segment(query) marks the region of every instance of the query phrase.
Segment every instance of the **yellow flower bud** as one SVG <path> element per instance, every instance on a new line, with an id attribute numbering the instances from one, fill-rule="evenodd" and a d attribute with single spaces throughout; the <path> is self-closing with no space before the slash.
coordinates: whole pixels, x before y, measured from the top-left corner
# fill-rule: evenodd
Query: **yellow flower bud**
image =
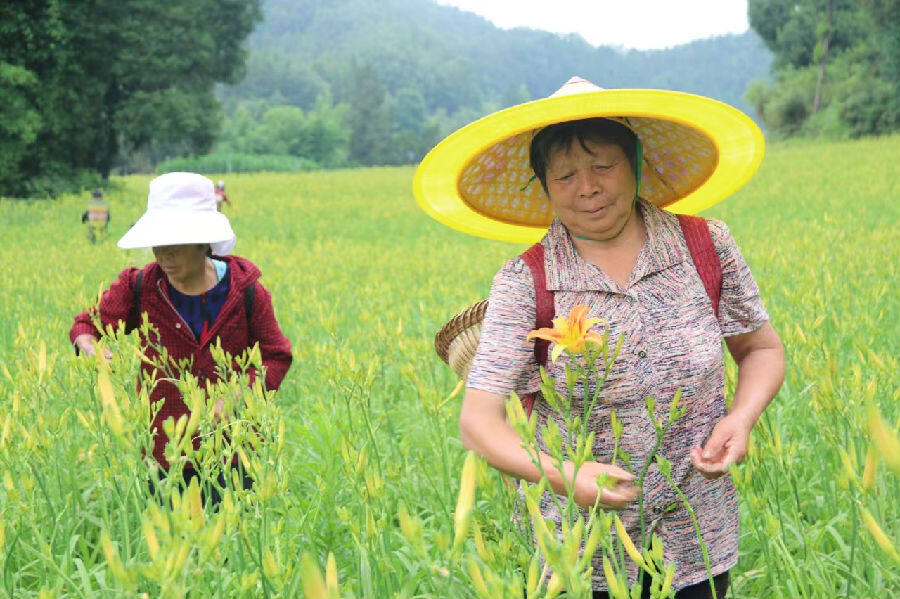
<path id="1" fill-rule="evenodd" d="M 873 517 L 865 508 L 860 508 L 860 514 L 864 524 L 871 534 L 873 538 L 880 548 L 896 562 L 900 565 L 900 555 L 893 544 Z"/>
<path id="2" fill-rule="evenodd" d="M 484 599 L 491 597 L 491 596 L 488 592 L 483 576 L 480 569 L 475 561 L 470 559 L 467 564 L 469 573 L 472 580 L 472 584 L 478 595 Z"/>
<path id="3" fill-rule="evenodd" d="M 459 547 L 465 539 L 468 533 L 471 520 L 471 511 L 474 505 L 475 479 L 478 456 L 470 450 L 466 457 L 462 470 L 460 487 L 456 509 L 454 515 L 454 548 Z"/>
<path id="4" fill-rule="evenodd" d="M 627 593 L 622 588 L 622 586 L 615 573 L 609 560 L 605 556 L 603 559 L 603 569 L 610 597 L 617 599 L 627 599 Z"/>
<path id="5" fill-rule="evenodd" d="M 309 599 L 328 599 L 328 589 L 317 564 L 310 553 L 304 552 L 301 557 L 300 573 L 303 591 L 304 595 Z"/>
<path id="6" fill-rule="evenodd" d="M 187 497 L 183 507 L 187 510 L 187 514 L 190 520 L 194 522 L 194 529 L 199 530 L 203 525 L 205 521 L 205 516 L 203 511 L 202 500 L 198 480 L 196 477 L 191 479 L 186 493 Z"/>
<path id="7" fill-rule="evenodd" d="M 254 571 L 248 573 L 242 574 L 240 582 L 240 588 L 242 593 L 245 593 L 255 586 L 258 581 L 259 576 L 258 571 L 254 570 Z M 306 597 L 311 597 L 311 595 L 307 594 Z"/>
<path id="8" fill-rule="evenodd" d="M 111 431 L 120 438 L 124 437 L 124 426 L 120 410 L 116 401 L 109 375 L 108 370 L 104 368 L 98 368 L 98 384 L 104 416 Z"/>
<path id="9" fill-rule="evenodd" d="M 619 517 L 618 514 L 614 514 L 614 524 L 618 537 L 626 552 L 636 564 L 647 570 L 647 566 L 642 556 L 633 543 Z"/>
<path id="10" fill-rule="evenodd" d="M 129 584 L 129 578 L 122 562 L 107 532 L 103 530 L 100 535 L 101 549 L 107 562 L 107 565 L 114 577 L 124 584 Z"/>
<path id="11" fill-rule="evenodd" d="M 149 519 L 145 519 L 142 524 L 145 539 L 151 559 L 155 561 L 159 553 L 160 547 L 155 530 Z"/>
<path id="12" fill-rule="evenodd" d="M 874 445 L 870 444 L 867 451 L 864 469 L 862 477 L 862 486 L 865 491 L 871 490 L 874 485 L 878 457 Z"/>
<path id="13" fill-rule="evenodd" d="M 552 599 L 559 595 L 565 588 L 564 582 L 561 576 L 555 571 L 551 576 L 547 586 L 546 599 Z"/>
<path id="14" fill-rule="evenodd" d="M 416 549 L 420 551 L 424 551 L 424 545 L 422 535 L 424 524 L 417 518 L 412 517 L 408 512 L 405 504 L 401 502 L 398 511 L 398 517 L 401 533 L 405 540 Z"/>
<path id="15" fill-rule="evenodd" d="M 266 576 L 272 579 L 276 579 L 280 572 L 273 553 L 270 549 L 266 549 L 263 553 L 262 560 L 263 571 Z M 318 574 L 318 567 L 315 568 Z"/>
<path id="16" fill-rule="evenodd" d="M 483 536 L 477 522 L 472 522 L 472 526 L 476 549 L 482 560 L 489 562 L 493 559 L 493 555 L 486 547 Z"/>
<path id="17" fill-rule="evenodd" d="M 216 524 L 207 530 L 202 542 L 202 548 L 207 554 L 211 553 L 214 548 L 219 542 L 224 533 L 226 522 L 226 517 L 221 513 L 216 516 Z"/>
<path id="18" fill-rule="evenodd" d="M 39 376 L 43 375 L 47 368 L 47 356 L 46 345 L 42 340 L 39 347 L 38 356 L 38 362 L 37 367 Z"/>
<path id="19" fill-rule="evenodd" d="M 335 557 L 333 553 L 329 552 L 326 564 L 325 579 L 325 583 L 329 593 L 333 597 L 339 596 L 338 576 Z"/>
<path id="20" fill-rule="evenodd" d="M 873 406 L 869 411 L 869 425 L 873 441 L 886 464 L 891 470 L 900 476 L 900 442 L 895 432 L 890 430 L 878 411 Z"/>
<path id="21" fill-rule="evenodd" d="M 658 596 L 663 598 L 667 597 L 671 589 L 671 587 L 674 577 L 674 563 L 669 563 L 666 569 L 664 579 Z"/>
<path id="22" fill-rule="evenodd" d="M 539 554 L 535 553 L 532 557 L 529 565 L 526 582 L 526 595 L 528 599 L 530 599 L 536 595 L 541 579 L 541 574 Z"/>

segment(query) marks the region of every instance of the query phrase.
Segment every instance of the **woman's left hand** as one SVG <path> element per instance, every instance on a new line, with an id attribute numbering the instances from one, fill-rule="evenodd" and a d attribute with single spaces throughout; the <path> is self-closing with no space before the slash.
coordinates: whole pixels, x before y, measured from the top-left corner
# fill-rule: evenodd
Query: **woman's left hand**
<path id="1" fill-rule="evenodd" d="M 779 389 L 784 377 L 784 351 L 781 341 L 771 324 L 767 322 L 754 331 L 724 338 L 738 368 L 737 384 L 730 412 L 716 424 L 703 448 L 695 447 L 690 452 L 692 464 L 706 479 L 714 479 L 726 474 L 729 466 L 742 461 L 747 453 L 750 432 L 760 415 Z"/>
<path id="2" fill-rule="evenodd" d="M 749 436 L 752 425 L 747 419 L 736 413 L 730 413 L 716 424 L 708 440 L 702 449 L 698 446 L 691 449 L 690 455 L 693 466 L 707 479 L 714 479 L 726 474 L 730 465 L 736 463 L 740 463 L 744 458 L 747 452 Z"/>

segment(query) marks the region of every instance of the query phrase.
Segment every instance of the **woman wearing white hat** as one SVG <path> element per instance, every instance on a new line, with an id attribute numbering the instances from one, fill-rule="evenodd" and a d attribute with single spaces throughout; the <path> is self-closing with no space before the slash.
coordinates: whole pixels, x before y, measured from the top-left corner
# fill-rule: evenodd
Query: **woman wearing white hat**
<path id="1" fill-rule="evenodd" d="M 575 502 L 587 509 L 596 503 L 617 511 L 634 541 L 642 538 L 636 499 L 642 494 L 645 516 L 662 539 L 666 562 L 674 563 L 676 597 L 704 597 L 710 593 L 707 570 L 689 516 L 654 463 L 639 490 L 633 482 L 656 440 L 643 398 L 654 395 L 657 409 L 666 412 L 677 390 L 688 413 L 670 429 L 658 451 L 672 462 L 672 476 L 691 502 L 709 553 L 718 596 L 722 598 L 738 554 L 737 501 L 727 468 L 744 457 L 751 428 L 779 389 L 784 375 L 783 348 L 771 324 L 752 276 L 726 226 L 718 221 L 683 216 L 703 209 L 726 197 L 750 178 L 762 158 L 762 135 L 749 118 L 729 106 L 699 96 L 656 90 L 605 90 L 575 77 L 551 97 L 506 109 L 470 124 L 441 142 L 421 163 L 413 183 L 418 202 L 435 219 L 467 233 L 500 240 L 539 242 L 504 266 L 494 279 L 460 416 L 461 441 L 503 472 L 536 483 L 542 476 L 506 418 L 505 404 L 511 392 L 534 398 L 539 444 L 544 444 L 540 430 L 550 420 L 562 423 L 540 395 L 539 365 L 545 365 L 561 393 L 566 394 L 565 357 L 548 362 L 546 344 L 526 344 L 526 335 L 582 304 L 609 324 L 610 339 L 623 338 L 622 348 L 587 423 L 595 435 L 593 461 L 584 464 L 573 481 Z M 552 488 L 539 504 L 545 517 L 561 520 L 552 492 L 563 495 L 572 468 L 560 470 L 546 452 L 540 458 Z M 738 365 L 738 381 L 730 411 L 726 408 L 722 339 Z M 609 417 L 613 408 L 625 428 L 619 447 L 630 455 L 633 472 L 612 465 L 615 444 Z M 594 597 L 607 596 L 599 554 L 594 556 Z M 617 482 L 598 496 L 597 477 L 603 473 Z M 574 397 L 573 410 L 583 410 L 583 397 Z M 638 571 L 632 563 L 628 577 L 633 581 Z"/>
<path id="2" fill-rule="evenodd" d="M 217 211 L 213 184 L 208 178 L 193 173 L 168 173 L 150 181 L 147 211 L 117 243 L 123 249 L 151 247 L 156 260 L 140 269 L 127 268 L 103 295 L 97 308 L 77 315 L 69 336 L 77 350 L 90 356 L 101 333 L 91 316 L 97 315 L 103 328 L 125 322 L 126 332 L 138 328 L 143 312 L 158 334 L 155 345 L 142 338 L 144 355 L 151 360 L 159 358 L 159 349 L 164 349 L 173 364 L 188 359 L 191 373 L 200 380 L 217 380 L 219 376 L 210 349 L 218 343 L 234 357 L 258 343 L 268 389 L 278 389 L 291 363 L 290 342 L 282 333 L 275 318 L 269 293 L 259 282 L 260 270 L 247 259 L 228 255 L 237 240 L 226 216 Z M 176 420 L 190 412 L 174 382 L 162 378 L 146 361 L 141 363 L 144 373 L 156 379 L 149 400 L 163 402 L 151 425 L 154 435 L 153 455 L 165 471 L 170 468 L 164 454 L 167 437 L 161 424 L 170 417 Z M 189 464 L 185 469 L 185 480 L 196 474 Z M 219 497 L 213 489 L 210 498 L 215 502 Z"/>

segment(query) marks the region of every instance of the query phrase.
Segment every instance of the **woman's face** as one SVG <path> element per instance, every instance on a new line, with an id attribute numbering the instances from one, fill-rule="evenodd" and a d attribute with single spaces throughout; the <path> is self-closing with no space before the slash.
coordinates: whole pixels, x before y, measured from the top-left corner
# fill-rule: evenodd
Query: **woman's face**
<path id="1" fill-rule="evenodd" d="M 181 280 L 194 275 L 198 272 L 203 272 L 208 244 L 187 244 L 181 245 L 158 246 L 151 248 L 160 267 L 169 279 Z"/>
<path id="2" fill-rule="evenodd" d="M 576 138 L 568 149 L 564 147 L 556 149 L 550 154 L 546 179 L 548 196 L 552 207 L 561 221 L 573 235 L 594 240 L 607 240 L 615 238 L 624 228 L 633 209 L 636 183 L 629 161 L 621 147 L 615 144 L 585 141 L 588 152 Z"/>

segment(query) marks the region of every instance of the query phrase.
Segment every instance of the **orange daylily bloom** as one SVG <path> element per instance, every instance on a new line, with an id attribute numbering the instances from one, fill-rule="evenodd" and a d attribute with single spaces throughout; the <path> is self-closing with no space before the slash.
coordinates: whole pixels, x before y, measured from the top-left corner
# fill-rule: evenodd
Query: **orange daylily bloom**
<path id="1" fill-rule="evenodd" d="M 602 340 L 600 333 L 588 330 L 596 324 L 604 321 L 599 318 L 586 318 L 589 310 L 588 306 L 576 305 L 567 317 L 553 318 L 553 328 L 543 328 L 534 330 L 528 333 L 526 340 L 537 338 L 544 339 L 555 344 L 551 353 L 551 359 L 554 363 L 562 352 L 566 350 L 576 354 L 583 353 L 586 343 L 600 344 Z"/>

